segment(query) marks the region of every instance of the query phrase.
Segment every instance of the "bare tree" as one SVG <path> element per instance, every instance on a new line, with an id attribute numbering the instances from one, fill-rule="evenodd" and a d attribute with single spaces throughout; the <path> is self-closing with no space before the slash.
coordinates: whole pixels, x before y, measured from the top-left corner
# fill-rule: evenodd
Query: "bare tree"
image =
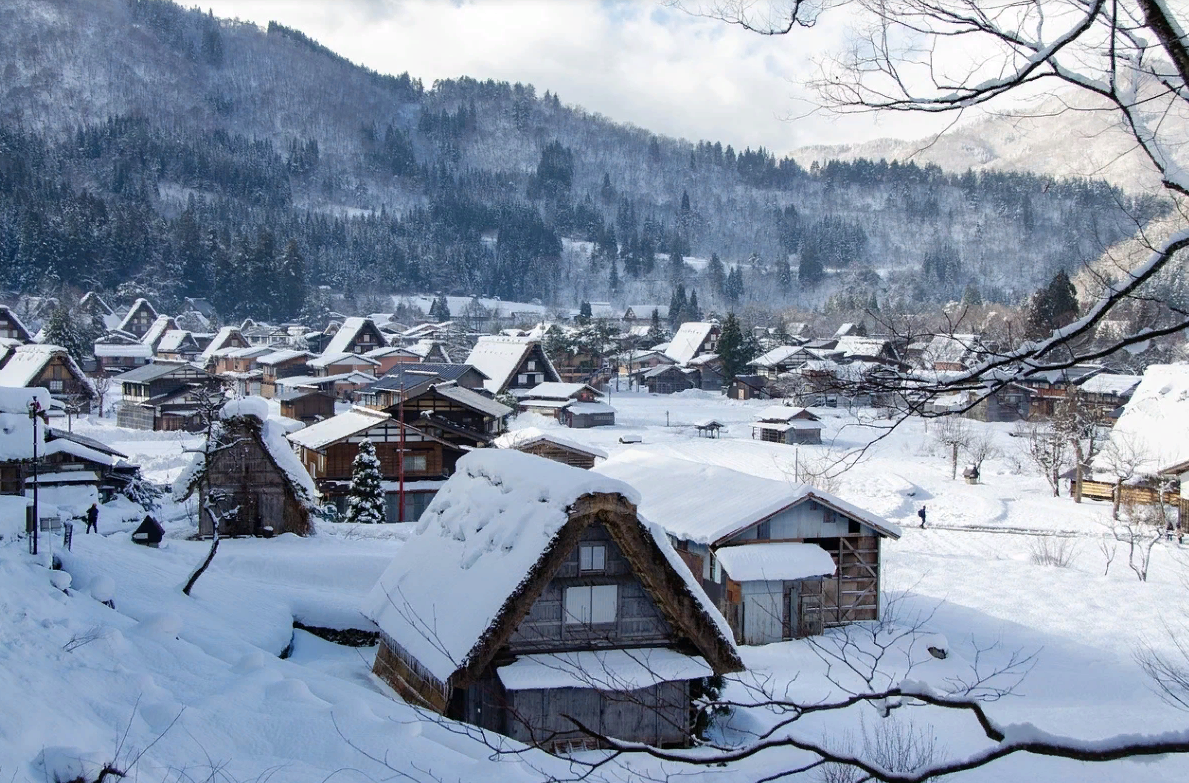
<path id="1" fill-rule="evenodd" d="M 969 462 L 975 469 L 977 475 L 981 475 L 982 465 L 986 460 L 998 457 L 1001 452 L 995 444 L 992 432 L 984 429 L 972 434 L 965 448 L 965 453 Z"/>
<path id="2" fill-rule="evenodd" d="M 218 550 L 222 522 L 235 516 L 238 512 L 238 506 L 226 507 L 230 494 L 214 486 L 211 477 L 211 468 L 214 458 L 219 454 L 235 448 L 239 441 L 222 426 L 221 411 L 227 399 L 222 389 L 210 388 L 196 395 L 195 404 L 199 416 L 204 425 L 204 441 L 202 449 L 197 451 L 200 461 L 198 468 L 198 482 L 202 485 L 201 500 L 198 511 L 199 515 L 206 514 L 212 525 L 211 545 L 206 557 L 189 576 L 183 588 L 183 593 L 189 596 L 195 584 L 210 566 Z"/>
<path id="3" fill-rule="evenodd" d="M 1067 391 L 1066 396 L 1057 404 L 1052 421 L 1053 429 L 1066 439 L 1073 451 L 1074 477 L 1071 492 L 1075 502 L 1081 503 L 1084 477 L 1092 462 L 1107 440 L 1106 430 L 1102 425 L 1102 415 L 1100 409 L 1087 403 L 1078 386 L 1073 386 Z"/>
<path id="4" fill-rule="evenodd" d="M 957 472 L 958 458 L 960 450 L 968 448 L 972 440 L 972 435 L 968 421 L 958 416 L 951 416 L 939 420 L 933 427 L 931 438 L 938 444 L 948 449 L 951 466 L 951 481 L 957 478 Z"/>
<path id="5" fill-rule="evenodd" d="M 1116 479 L 1113 495 L 1112 519 L 1119 519 L 1125 484 L 1138 477 L 1142 467 L 1149 459 L 1147 449 L 1138 439 L 1129 433 L 1114 432 L 1102 451 L 1100 463 Z"/>
<path id="6" fill-rule="evenodd" d="M 104 416 L 104 408 L 106 401 L 106 396 L 110 390 L 113 384 L 113 378 L 105 372 L 92 378 L 92 385 L 97 395 L 99 408 L 98 413 L 101 420 Z"/>
<path id="7" fill-rule="evenodd" d="M 1163 490 L 1161 496 L 1156 503 L 1150 504 L 1127 502 L 1118 518 L 1111 521 L 1109 528 L 1113 538 L 1127 547 L 1128 565 L 1140 581 L 1147 582 L 1150 571 L 1152 553 L 1157 543 L 1168 535 L 1172 529 L 1172 522 L 1168 507 L 1163 501 Z"/>
<path id="8" fill-rule="evenodd" d="M 1055 498 L 1059 496 L 1061 475 L 1067 463 L 1067 449 L 1068 441 L 1047 422 L 1021 422 L 1014 434 L 1023 440 L 1025 454 L 1030 462 L 1034 465 L 1049 484 Z"/>

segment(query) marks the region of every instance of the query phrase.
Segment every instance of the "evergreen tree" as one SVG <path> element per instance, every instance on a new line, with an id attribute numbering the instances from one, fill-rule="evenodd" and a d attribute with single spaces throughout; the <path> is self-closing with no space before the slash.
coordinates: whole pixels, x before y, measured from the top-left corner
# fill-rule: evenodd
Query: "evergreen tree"
<path id="1" fill-rule="evenodd" d="M 176 260 L 180 277 L 180 289 L 183 297 L 203 297 L 208 295 L 211 287 L 211 266 L 192 207 L 188 207 L 179 218 L 175 226 Z"/>
<path id="2" fill-rule="evenodd" d="M 275 237 L 270 230 L 262 228 L 258 231 L 257 242 L 247 267 L 247 295 L 241 303 L 242 315 L 256 315 L 270 321 L 274 317 L 278 298 L 277 262 Z"/>
<path id="3" fill-rule="evenodd" d="M 1060 270 L 1045 288 L 1040 289 L 1031 298 L 1026 309 L 1026 333 L 1029 338 L 1040 339 L 1047 337 L 1055 330 L 1067 325 L 1078 317 L 1078 304 L 1074 287 L 1065 270 Z"/>
<path id="4" fill-rule="evenodd" d="M 583 301 L 580 305 L 580 310 L 578 318 L 578 323 L 582 325 L 589 324 L 593 317 L 591 305 L 589 301 Z"/>
<path id="5" fill-rule="evenodd" d="M 964 291 L 962 299 L 962 304 L 968 306 L 977 306 L 983 304 L 982 296 L 977 287 L 972 283 L 967 285 Z"/>
<path id="6" fill-rule="evenodd" d="M 609 288 L 612 293 L 617 293 L 620 287 L 620 283 L 617 258 L 612 257 L 610 266 L 609 279 Z"/>
<path id="7" fill-rule="evenodd" d="M 749 355 L 741 327 L 734 313 L 728 313 L 722 327 L 717 349 L 720 360 L 722 361 L 725 379 L 729 381 L 734 379 L 739 374 L 745 372 L 747 363 L 754 357 Z"/>
<path id="8" fill-rule="evenodd" d="M 799 265 L 798 277 L 800 285 L 803 289 L 814 287 L 822 281 L 825 275 L 824 268 L 820 255 L 813 245 L 803 244 Z"/>
<path id="9" fill-rule="evenodd" d="M 51 313 L 45 325 L 45 340 L 47 344 L 59 346 L 65 349 L 69 355 L 77 361 L 92 353 L 95 335 L 89 333 L 67 308 L 63 305 L 58 305 Z"/>
<path id="10" fill-rule="evenodd" d="M 615 191 L 613 187 L 608 173 L 605 172 L 600 192 L 600 196 L 604 203 L 608 205 L 612 204 L 615 199 Z"/>
<path id="11" fill-rule="evenodd" d="M 307 293 L 305 261 L 295 240 L 289 240 L 281 259 L 278 277 L 278 288 L 281 313 L 278 314 L 283 318 L 293 318 L 301 312 L 306 302 Z"/>
<path id="12" fill-rule="evenodd" d="M 692 321 L 701 321 L 703 316 L 702 312 L 698 304 L 696 289 L 691 292 L 686 308 L 688 318 Z"/>
<path id="13" fill-rule="evenodd" d="M 670 253 L 669 265 L 670 267 L 670 279 L 674 282 L 678 282 L 684 278 L 685 267 L 682 254 L 675 240 L 674 248 Z"/>
<path id="14" fill-rule="evenodd" d="M 683 216 L 691 214 L 691 205 L 688 193 L 687 191 L 683 191 L 681 199 L 681 204 L 680 211 Z"/>
<path id="15" fill-rule="evenodd" d="M 782 258 L 777 263 L 777 282 L 782 292 L 787 292 L 791 289 L 792 283 L 792 275 L 791 266 L 786 258 Z"/>
<path id="16" fill-rule="evenodd" d="M 639 246 L 639 266 L 641 275 L 651 275 L 655 268 L 655 247 L 651 238 L 647 235 L 642 237 Z"/>
<path id="17" fill-rule="evenodd" d="M 381 485 L 380 465 L 373 443 L 366 438 L 360 443 L 358 452 L 353 462 L 347 509 L 345 517 L 345 522 L 366 523 L 376 524 L 386 521 L 384 495 Z"/>
<path id="18" fill-rule="evenodd" d="M 651 315 L 651 321 L 649 330 L 646 337 L 649 346 L 657 345 L 665 342 L 668 338 L 661 321 L 658 309 L 654 308 Z"/>
<path id="19" fill-rule="evenodd" d="M 707 268 L 707 272 L 712 289 L 714 293 L 720 296 L 724 295 L 724 289 L 726 274 L 724 266 L 716 253 L 712 253 L 710 261 Z"/>
<path id="20" fill-rule="evenodd" d="M 669 324 L 672 329 L 676 330 L 680 324 L 686 320 L 686 313 L 687 303 L 685 290 L 683 285 L 679 283 L 671 297 L 669 308 Z"/>
<path id="21" fill-rule="evenodd" d="M 431 304 L 429 312 L 429 317 L 439 323 L 447 321 L 451 319 L 451 314 L 447 298 L 444 294 L 439 294 Z"/>

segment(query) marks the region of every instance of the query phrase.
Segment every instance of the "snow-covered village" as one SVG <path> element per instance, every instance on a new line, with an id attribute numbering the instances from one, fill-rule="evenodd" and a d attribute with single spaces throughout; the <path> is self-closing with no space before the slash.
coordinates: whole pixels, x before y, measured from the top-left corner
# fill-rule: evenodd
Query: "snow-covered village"
<path id="1" fill-rule="evenodd" d="M 253 2 L 221 0 L 193 9 L 164 0 L 21 0 L 0 6 L 0 776 L 29 783 L 454 782 L 645 782 L 1185 781 L 1189 774 L 1189 214 L 1189 51 L 1184 7 L 1154 1 L 753 2 Z"/>

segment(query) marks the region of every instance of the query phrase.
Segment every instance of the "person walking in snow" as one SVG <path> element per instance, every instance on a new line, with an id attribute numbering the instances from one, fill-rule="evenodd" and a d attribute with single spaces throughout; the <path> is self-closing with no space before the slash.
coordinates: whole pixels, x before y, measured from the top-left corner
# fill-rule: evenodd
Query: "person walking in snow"
<path id="1" fill-rule="evenodd" d="M 88 534 L 92 532 L 93 529 L 97 535 L 97 522 L 99 511 L 96 503 L 93 503 L 86 513 L 86 528 L 85 532 Z"/>
<path id="2" fill-rule="evenodd" d="M 920 519 L 920 528 L 924 529 L 926 526 L 926 507 L 922 506 L 918 511 L 918 516 Z"/>

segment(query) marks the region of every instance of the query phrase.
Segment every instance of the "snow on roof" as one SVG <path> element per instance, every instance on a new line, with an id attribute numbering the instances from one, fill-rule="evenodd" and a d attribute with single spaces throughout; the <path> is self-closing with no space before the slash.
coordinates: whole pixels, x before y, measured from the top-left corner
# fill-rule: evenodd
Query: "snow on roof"
<path id="1" fill-rule="evenodd" d="M 294 349 L 280 349 L 257 359 L 258 364 L 271 366 L 295 359 L 301 357 L 312 357 L 315 355 L 309 351 Z"/>
<path id="2" fill-rule="evenodd" d="M 545 382 L 529 389 L 517 389 L 512 391 L 513 395 L 520 399 L 554 399 L 561 400 L 573 398 L 586 389 L 598 395 L 597 390 L 585 383 Z"/>
<path id="3" fill-rule="evenodd" d="M 922 355 L 922 360 L 927 363 L 963 363 L 972 352 L 986 350 L 981 338 L 973 334 L 955 334 L 953 335 L 935 335 L 929 342 Z"/>
<path id="4" fill-rule="evenodd" d="M 595 473 L 517 451 L 505 449 L 483 449 L 468 453 L 458 461 L 456 473 L 444 484 L 422 516 L 412 537 L 404 544 L 363 605 L 363 612 L 443 683 L 463 664 L 569 519 L 569 509 L 578 498 L 591 493 L 617 493 L 635 502 L 639 496 L 626 484 Z"/>
<path id="5" fill-rule="evenodd" d="M 817 544 L 805 543 L 772 542 L 721 547 L 714 552 L 716 557 L 732 580 L 741 582 L 752 581 L 799 580 L 817 576 L 833 575 L 836 569 L 832 556 Z"/>
<path id="6" fill-rule="evenodd" d="M 307 364 L 312 367 L 323 368 L 338 364 L 361 365 L 379 366 L 380 362 L 376 359 L 360 354 L 348 352 L 331 352 L 327 350 L 320 356 L 310 360 Z"/>
<path id="7" fill-rule="evenodd" d="M 227 342 L 234 334 L 239 332 L 239 328 L 232 326 L 224 326 L 219 329 L 215 336 L 203 351 L 200 357 L 204 363 L 210 360 L 215 353 L 224 347 Z"/>
<path id="8" fill-rule="evenodd" d="M 142 305 L 148 309 L 154 319 L 157 319 L 157 313 L 150 303 L 145 298 L 138 298 L 133 303 L 118 325 L 117 329 L 123 331 L 128 331 L 133 317 Z"/>
<path id="9" fill-rule="evenodd" d="M 160 341 L 166 332 L 176 327 L 173 318 L 167 315 L 158 315 L 144 336 L 141 341 L 144 345 L 154 346 Z"/>
<path id="10" fill-rule="evenodd" d="M 695 679 L 714 675 L 713 671 L 703 658 L 685 655 L 669 648 L 637 648 L 613 650 L 549 653 L 519 656 L 514 663 L 498 668 L 497 673 L 505 688 L 513 690 L 572 688 L 596 689 L 606 691 L 633 691 L 665 682 Z"/>
<path id="11" fill-rule="evenodd" d="M 592 414 L 615 413 L 616 409 L 609 405 L 604 403 L 592 402 L 575 402 L 566 406 L 568 411 L 577 414 Z"/>
<path id="12" fill-rule="evenodd" d="M 63 358 L 75 379 L 89 387 L 92 397 L 95 394 L 91 384 L 72 357 L 62 347 L 49 344 L 26 344 L 15 348 L 6 362 L 0 370 L 0 386 L 23 387 L 34 381 L 50 361 L 59 357 Z"/>
<path id="13" fill-rule="evenodd" d="M 1116 449 L 1106 448 L 1094 460 L 1095 470 L 1110 471 L 1113 450 L 1124 453 L 1136 452 L 1136 474 L 1152 475 L 1169 466 L 1189 460 L 1189 440 L 1184 436 L 1189 422 L 1189 364 L 1172 365 L 1150 365 L 1110 433 L 1110 442 Z"/>
<path id="14" fill-rule="evenodd" d="M 165 332 L 157 346 L 157 350 L 161 352 L 174 352 L 180 349 L 190 334 L 188 331 L 177 329 L 172 329 Z"/>
<path id="15" fill-rule="evenodd" d="M 360 331 L 371 320 L 363 317 L 347 317 L 323 351 L 323 356 L 331 356 L 348 352 L 349 347 Z"/>
<path id="16" fill-rule="evenodd" d="M 497 448 L 524 450 L 533 445 L 543 442 L 549 442 L 561 447 L 604 459 L 608 456 L 607 452 L 588 444 L 583 444 L 540 429 L 536 427 L 529 427 L 506 433 L 495 439 L 493 443 Z"/>
<path id="17" fill-rule="evenodd" d="M 757 420 L 763 422 L 787 422 L 797 418 L 807 421 L 816 421 L 818 417 L 804 407 L 777 405 L 764 407 L 757 416 Z"/>
<path id="18" fill-rule="evenodd" d="M 772 515 L 792 504 L 797 496 L 787 483 L 758 477 L 725 468 L 657 454 L 638 449 L 628 449 L 597 466 L 592 470 L 632 484 L 641 494 L 640 513 L 678 538 L 709 544 Z"/>
<path id="19" fill-rule="evenodd" d="M 220 419 L 224 422 L 239 417 L 251 417 L 259 420 L 261 443 L 276 466 L 286 476 L 293 487 L 299 501 L 308 507 L 314 505 L 319 497 L 314 481 L 286 439 L 286 435 L 293 425 L 293 420 L 271 416 L 269 401 L 259 396 L 252 396 L 228 401 L 220 411 Z M 173 486 L 173 494 L 176 499 L 181 499 L 188 495 L 198 474 L 205 462 L 205 456 L 199 453 L 194 455 L 190 465 L 178 476 Z"/>
<path id="20" fill-rule="evenodd" d="M 705 544 L 711 544 L 798 503 L 811 499 L 829 506 L 887 535 L 897 538 L 902 534 L 897 526 L 878 516 L 809 485 L 796 485 L 743 473 L 721 466 L 656 452 L 642 447 L 621 452 L 592 470 L 623 480 L 637 488 L 643 499 L 639 506 L 641 515 L 660 525 L 677 538 Z"/>
<path id="21" fill-rule="evenodd" d="M 445 346 L 438 341 L 430 339 L 420 339 L 415 344 L 404 348 L 409 352 L 426 359 L 433 351 L 435 347 L 439 348 L 441 354 L 448 364 L 452 360 L 447 351 Z"/>
<path id="22" fill-rule="evenodd" d="M 539 344 L 537 340 L 525 337 L 483 336 L 478 341 L 470 353 L 465 363 L 475 367 L 488 376 L 488 380 L 484 381 L 484 386 L 493 393 L 498 393 L 504 389 L 524 358 L 535 345 Z M 556 371 L 552 374 L 557 377 Z"/>
<path id="23" fill-rule="evenodd" d="M 750 362 L 749 365 L 761 367 L 774 367 L 786 361 L 792 356 L 804 350 L 800 346 L 780 345 L 768 351 Z"/>
<path id="24" fill-rule="evenodd" d="M 682 324 L 665 350 L 665 354 L 679 363 L 685 363 L 694 357 L 716 325 L 708 322 L 687 322 Z"/>
<path id="25" fill-rule="evenodd" d="M 322 386 L 328 384 L 336 384 L 341 382 L 364 385 L 376 382 L 375 375 L 359 371 L 353 371 L 344 373 L 324 376 L 292 376 L 276 379 L 276 385 L 292 387 L 299 386 Z"/>
<path id="26" fill-rule="evenodd" d="M 152 346 L 139 344 L 101 343 L 97 342 L 93 346 L 93 352 L 96 357 L 103 357 L 107 358 L 116 357 L 149 358 L 153 356 Z"/>
<path id="27" fill-rule="evenodd" d="M 792 430 L 809 431 L 820 430 L 821 426 L 819 422 L 808 420 L 793 420 L 785 422 L 759 421 L 753 423 L 752 427 L 760 429 L 783 433 Z"/>
<path id="28" fill-rule="evenodd" d="M 1101 373 L 1093 376 L 1079 386 L 1084 393 L 1095 394 L 1105 394 L 1123 396 L 1137 388 L 1144 376 L 1134 375 L 1121 375 Z"/>
<path id="29" fill-rule="evenodd" d="M 297 445 L 316 450 L 321 449 L 355 435 L 357 435 L 392 419 L 389 414 L 355 406 L 349 410 L 315 423 L 290 435 L 289 440 Z"/>
<path id="30" fill-rule="evenodd" d="M 508 416 L 513 412 L 511 408 L 498 401 L 485 396 L 471 389 L 459 386 L 452 382 L 439 384 L 434 387 L 437 392 L 443 396 L 498 419 Z"/>
<path id="31" fill-rule="evenodd" d="M 246 359 L 256 358 L 267 355 L 275 351 L 270 346 L 256 345 L 249 345 L 249 346 L 238 348 L 233 348 L 219 354 L 222 356 L 235 359 Z"/>
<path id="32" fill-rule="evenodd" d="M 111 467 L 125 461 L 124 458 L 95 449 L 66 438 L 56 438 L 45 444 L 39 452 L 40 456 L 49 456 L 53 454 L 66 454 L 105 466 Z"/>
<path id="33" fill-rule="evenodd" d="M 79 306 L 85 308 L 93 305 L 98 307 L 100 314 L 110 315 L 114 312 L 111 307 L 94 291 L 89 291 L 81 297 L 79 301 Z"/>
<path id="34" fill-rule="evenodd" d="M 628 305 L 636 319 L 650 319 L 653 311 L 657 311 L 659 319 L 667 320 L 669 316 L 669 305 L 644 304 Z"/>
<path id="35" fill-rule="evenodd" d="M 28 404 L 35 399 L 44 411 L 49 411 L 53 399 L 45 388 L 15 388 L 0 386 L 0 461 L 27 459 L 32 458 L 33 438 L 33 424 L 28 413 Z M 39 425 L 39 430 L 44 431 L 44 425 Z"/>
<path id="36" fill-rule="evenodd" d="M 841 353 L 845 357 L 864 356 L 873 357 L 877 356 L 888 347 L 889 341 L 885 339 L 852 335 L 846 335 L 839 338 L 834 350 Z"/>

